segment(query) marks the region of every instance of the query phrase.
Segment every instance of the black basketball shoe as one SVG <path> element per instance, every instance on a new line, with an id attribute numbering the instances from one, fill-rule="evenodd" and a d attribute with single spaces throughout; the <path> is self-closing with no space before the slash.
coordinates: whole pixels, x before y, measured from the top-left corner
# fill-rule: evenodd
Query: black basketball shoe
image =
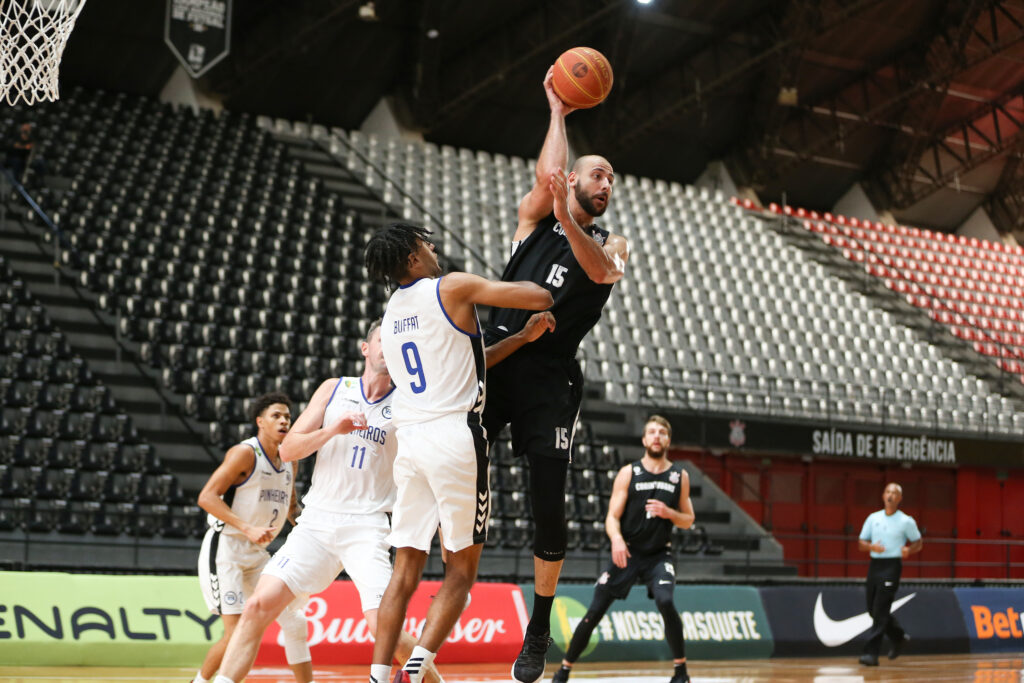
<path id="1" fill-rule="evenodd" d="M 512 677 L 516 683 L 535 683 L 541 679 L 544 673 L 546 653 L 553 641 L 548 631 L 541 635 L 536 635 L 527 630 L 521 651 L 514 663 L 512 670 Z"/>

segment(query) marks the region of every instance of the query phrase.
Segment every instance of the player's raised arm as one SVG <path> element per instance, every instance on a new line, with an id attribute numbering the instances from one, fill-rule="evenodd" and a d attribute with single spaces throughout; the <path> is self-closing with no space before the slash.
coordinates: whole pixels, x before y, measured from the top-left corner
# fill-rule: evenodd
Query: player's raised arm
<path id="1" fill-rule="evenodd" d="M 350 432 L 366 425 L 365 417 L 360 413 L 345 413 L 332 424 L 324 425 L 323 420 L 327 405 L 340 379 L 331 379 L 323 382 L 314 394 L 306 408 L 294 424 L 281 444 L 279 454 L 284 462 L 293 462 L 306 457 L 317 451 L 333 436 Z"/>
<path id="2" fill-rule="evenodd" d="M 550 119 L 549 126 L 535 169 L 535 183 L 533 187 L 521 201 L 518 211 L 518 224 L 513 240 L 520 241 L 531 234 L 540 220 L 551 213 L 552 197 L 549 181 L 551 173 L 557 168 L 564 168 L 568 162 L 568 147 L 565 124 L 565 116 L 575 109 L 565 104 L 555 93 L 551 83 L 554 70 L 549 69 L 543 82 L 550 109 Z"/>
<path id="3" fill-rule="evenodd" d="M 271 527 L 259 527 L 250 524 L 241 519 L 221 497 L 231 486 L 241 484 L 252 474 L 255 467 L 255 451 L 247 445 L 239 444 L 228 450 L 222 463 L 212 474 L 202 489 L 198 497 L 198 505 L 205 511 L 222 521 L 240 530 L 252 543 L 259 544 L 269 543 L 273 539 L 275 530 Z"/>
<path id="4" fill-rule="evenodd" d="M 561 224 L 572 249 L 575 258 L 590 280 L 599 284 L 611 284 L 623 278 L 629 255 L 628 241 L 620 235 L 610 234 L 604 245 L 599 244 L 580 227 L 568 207 L 569 185 L 563 169 L 559 167 L 552 171 L 549 180 L 553 201 L 552 205 L 555 216 Z"/>
<path id="5" fill-rule="evenodd" d="M 449 302 L 454 306 L 462 304 L 477 304 L 505 308 L 515 308 L 529 310 L 543 310 L 553 306 L 553 298 L 548 290 L 535 283 L 527 281 L 513 282 L 492 281 L 473 274 L 459 272 L 446 275 L 441 281 L 439 290 L 447 309 Z"/>

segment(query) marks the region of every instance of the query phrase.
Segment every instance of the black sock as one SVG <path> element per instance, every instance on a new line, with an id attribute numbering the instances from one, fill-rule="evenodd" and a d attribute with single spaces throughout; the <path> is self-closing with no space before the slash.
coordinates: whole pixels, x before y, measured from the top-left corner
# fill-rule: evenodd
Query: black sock
<path id="1" fill-rule="evenodd" d="M 533 609 L 530 621 L 527 627 L 528 631 L 536 635 L 543 635 L 549 633 L 550 629 L 550 614 L 553 604 L 554 596 L 543 596 L 535 594 L 534 598 Z"/>
<path id="2" fill-rule="evenodd" d="M 562 663 L 559 670 L 567 675 L 571 672 L 571 667 L 563 665 Z"/>
<path id="3" fill-rule="evenodd" d="M 682 662 L 674 665 L 674 675 L 683 677 L 684 679 L 688 678 L 686 662 Z"/>

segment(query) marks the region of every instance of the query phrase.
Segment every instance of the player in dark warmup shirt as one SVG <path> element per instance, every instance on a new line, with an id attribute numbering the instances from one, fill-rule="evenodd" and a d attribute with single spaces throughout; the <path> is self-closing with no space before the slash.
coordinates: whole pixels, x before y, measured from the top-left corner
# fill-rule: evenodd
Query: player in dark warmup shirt
<path id="1" fill-rule="evenodd" d="M 612 542 L 612 563 L 600 576 L 595 587 L 594 597 L 588 611 L 575 630 L 560 669 L 553 676 L 552 683 L 563 683 L 568 680 L 572 665 L 584 651 L 595 628 L 615 600 L 625 598 L 637 581 L 645 583 L 664 620 L 665 636 L 673 655 L 675 670 L 670 683 L 688 683 L 682 622 L 674 603 L 675 573 L 670 547 L 673 527 L 689 528 L 696 519 L 689 496 L 689 476 L 680 464 L 670 462 L 667 457 L 671 439 L 671 425 L 665 418 L 653 414 L 645 423 L 643 441 L 645 453 L 642 458 L 621 468 L 614 482 L 606 522 L 606 530 Z"/>
<path id="2" fill-rule="evenodd" d="M 557 329 L 514 353 L 488 373 L 488 400 L 482 421 L 492 442 L 509 423 L 514 453 L 528 457 L 534 532 L 535 602 L 522 649 L 513 667 L 512 677 L 520 683 L 533 683 L 543 676 L 545 653 L 550 644 L 550 612 L 566 548 L 567 534 L 564 497 L 567 467 L 583 389 L 583 377 L 575 356 L 581 340 L 600 318 L 613 284 L 623 276 L 628 255 L 628 241 L 594 224 L 594 220 L 605 212 L 612 194 L 614 176 L 611 164 L 601 156 L 585 156 L 578 159 L 567 177 L 563 170 L 569 161 L 564 116 L 572 111 L 553 93 L 550 69 L 544 83 L 551 111 L 550 126 L 537 163 L 535 185 L 519 204 L 518 223 L 502 281 L 532 281 L 552 292 Z M 485 336 L 489 346 L 522 329 L 529 315 L 510 309 L 494 309 Z"/>

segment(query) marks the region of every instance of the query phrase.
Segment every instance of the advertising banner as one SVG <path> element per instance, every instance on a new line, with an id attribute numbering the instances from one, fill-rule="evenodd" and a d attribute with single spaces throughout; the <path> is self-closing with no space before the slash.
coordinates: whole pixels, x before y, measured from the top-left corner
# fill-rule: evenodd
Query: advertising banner
<path id="1" fill-rule="evenodd" d="M 514 584 L 478 583 L 471 590 L 471 603 L 460 617 L 436 659 L 438 663 L 477 663 L 514 661 L 521 647 L 526 623 L 528 618 L 520 588 Z M 371 664 L 373 641 L 362 613 L 358 592 L 351 581 L 335 581 L 327 590 L 311 598 L 305 611 L 313 660 L 317 665 L 352 664 Z M 417 637 L 422 631 L 427 611 L 441 584 L 437 581 L 423 581 L 411 599 L 403 628 Z M 265 633 L 256 663 L 260 665 L 286 665 L 280 628 L 275 621 Z"/>
<path id="2" fill-rule="evenodd" d="M 51 572 L 0 572 L 0 662 L 9 665 L 58 665 L 179 666 L 185 663 L 199 663 L 212 642 L 219 640 L 223 633 L 219 618 L 210 614 L 204 603 L 195 577 L 77 575 Z"/>
<path id="3" fill-rule="evenodd" d="M 860 586 L 761 587 L 760 594 L 767 613 L 775 643 L 774 656 L 785 657 L 799 656 L 858 655 L 863 651 L 866 633 L 873 622 L 865 603 L 865 589 Z M 911 654 L 968 652 L 968 637 L 959 605 L 951 589 L 901 586 L 892 605 L 891 612 L 912 639 L 905 651 Z M 887 640 L 881 652 L 887 652 Z"/>
<path id="4" fill-rule="evenodd" d="M 1024 652 L 1024 588 L 957 588 L 954 592 L 960 606 L 970 639 L 970 651 L 979 653 L 998 652 Z"/>
<path id="5" fill-rule="evenodd" d="M 676 586 L 675 603 L 682 618 L 687 657 L 695 659 L 722 659 L 767 658 L 772 654 L 772 632 L 756 589 L 742 586 Z M 633 588 L 627 598 L 615 602 L 595 629 L 580 661 L 616 661 L 671 660 L 671 653 L 665 640 L 664 619 L 642 585 Z M 571 639 L 573 632 L 585 614 L 593 595 L 593 585 L 560 585 L 554 602 L 551 633 L 555 645 L 548 652 L 548 661 L 560 661 Z M 524 592 L 532 604 L 532 586 L 523 586 Z"/>

